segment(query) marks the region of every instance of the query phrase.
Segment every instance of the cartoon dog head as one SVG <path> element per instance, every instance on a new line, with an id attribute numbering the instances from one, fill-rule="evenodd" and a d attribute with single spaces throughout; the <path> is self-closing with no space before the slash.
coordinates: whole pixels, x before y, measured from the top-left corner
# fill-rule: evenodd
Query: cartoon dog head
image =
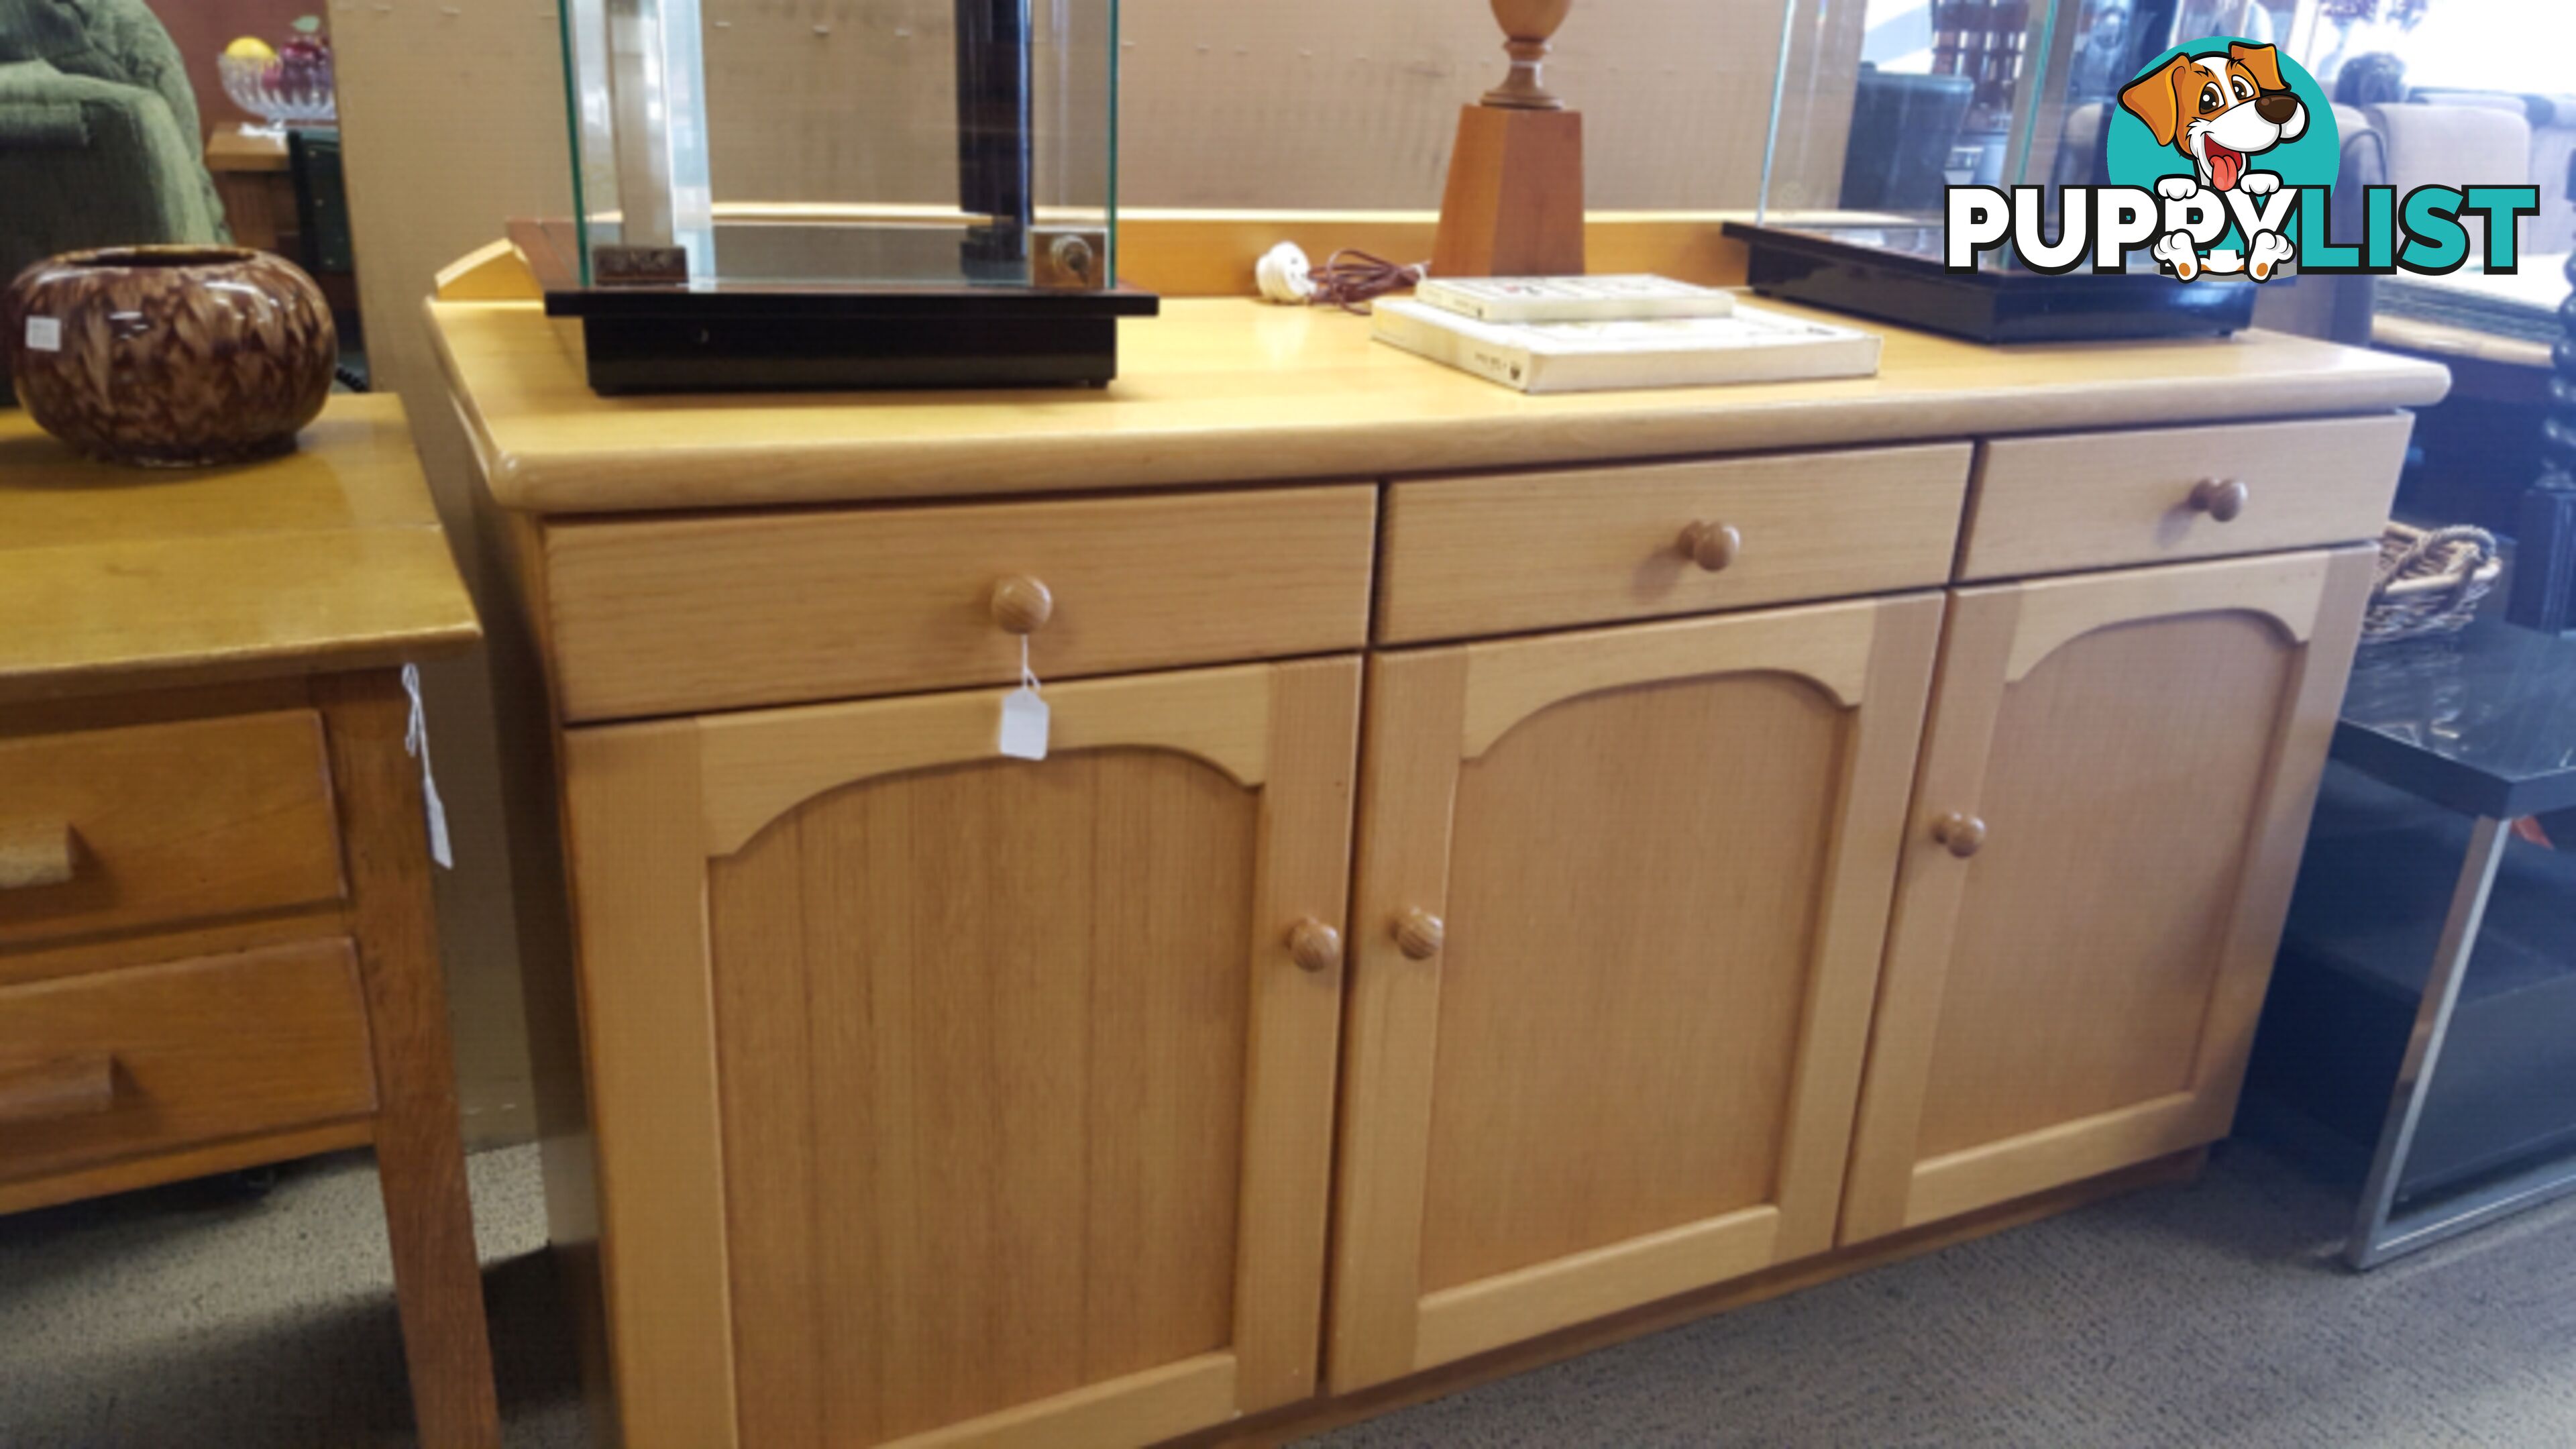
<path id="1" fill-rule="evenodd" d="M 2223 55 L 2178 55 L 2162 68 L 2136 80 L 2121 92 L 2121 105 L 2148 125 L 2160 145 L 2170 145 L 2193 161 L 2200 183 L 2214 191 L 2233 190 L 2247 168 L 2248 158 L 2304 133 L 2308 121 L 2305 106 L 2283 82 L 2275 46 L 2233 43 Z"/>

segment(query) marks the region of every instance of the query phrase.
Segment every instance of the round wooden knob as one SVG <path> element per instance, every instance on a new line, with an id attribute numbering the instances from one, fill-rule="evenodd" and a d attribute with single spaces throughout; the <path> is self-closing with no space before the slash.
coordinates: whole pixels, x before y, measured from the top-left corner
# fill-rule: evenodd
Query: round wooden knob
<path id="1" fill-rule="evenodd" d="M 1974 856 L 1987 840 L 1988 826 L 1979 817 L 1952 811 L 1935 821 L 1932 828 L 1933 838 L 1956 857 L 1963 859 Z"/>
<path id="2" fill-rule="evenodd" d="M 1337 929 L 1313 917 L 1306 917 L 1291 925 L 1285 933 L 1284 941 L 1291 957 L 1300 968 L 1310 972 L 1324 972 L 1337 967 L 1342 961 L 1342 939 Z"/>
<path id="3" fill-rule="evenodd" d="M 1030 634 L 1043 627 L 1051 618 L 1053 605 L 1051 592 L 1043 582 L 1031 576 L 1020 575 L 1005 578 L 994 584 L 990 597 L 990 612 L 997 625 L 1007 632 L 1019 635 Z"/>
<path id="4" fill-rule="evenodd" d="M 2251 490 L 2240 480 L 2205 479 L 2196 486 L 2189 499 L 2192 509 L 2208 514 L 2214 521 L 2222 523 L 2232 521 L 2240 515 L 2249 500 Z"/>
<path id="5" fill-rule="evenodd" d="M 1695 521 L 1685 526 L 1678 536 L 1678 546 L 1682 554 L 1706 571 L 1715 572 L 1728 567 L 1736 558 L 1742 546 L 1741 533 L 1731 525 Z"/>
<path id="6" fill-rule="evenodd" d="M 1416 907 L 1398 916 L 1392 923 L 1391 934 L 1404 955 L 1415 960 L 1428 960 L 1441 950 L 1446 927 L 1440 917 Z"/>

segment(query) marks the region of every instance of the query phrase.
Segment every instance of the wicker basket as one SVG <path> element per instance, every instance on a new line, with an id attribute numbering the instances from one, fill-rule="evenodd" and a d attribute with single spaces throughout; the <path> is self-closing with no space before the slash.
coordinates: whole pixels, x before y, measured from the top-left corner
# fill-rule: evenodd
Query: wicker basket
<path id="1" fill-rule="evenodd" d="M 2503 572 L 2496 539 L 2485 530 L 2464 525 L 2425 530 L 2391 521 L 2382 535 L 2376 579 L 2364 620 L 2364 642 L 2375 643 L 2456 632 L 2466 626 Z"/>

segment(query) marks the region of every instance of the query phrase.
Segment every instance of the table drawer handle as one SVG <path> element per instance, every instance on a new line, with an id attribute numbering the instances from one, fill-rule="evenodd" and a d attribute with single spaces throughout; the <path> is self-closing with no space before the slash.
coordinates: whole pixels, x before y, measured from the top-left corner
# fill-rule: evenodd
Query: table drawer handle
<path id="1" fill-rule="evenodd" d="M 1677 540 L 1679 551 L 1704 571 L 1717 572 L 1729 566 L 1741 551 L 1742 539 L 1739 530 L 1732 525 L 1695 521 L 1682 528 Z"/>
<path id="2" fill-rule="evenodd" d="M 1052 593 L 1044 582 L 1032 576 L 1016 575 L 1002 578 L 992 588 L 989 605 L 994 622 L 1006 632 L 1017 635 L 1030 634 L 1045 626 L 1051 618 L 1053 607 Z"/>
<path id="3" fill-rule="evenodd" d="M 2250 490 L 2241 480 L 2223 479 L 2204 479 L 2194 489 L 2188 501 L 2194 510 L 2208 514 L 2215 521 L 2221 523 L 2233 521 L 2242 513 L 2250 498 Z"/>
<path id="4" fill-rule="evenodd" d="M 0 1067 L 0 1123 L 26 1124 L 104 1113 L 114 1104 L 113 1058 L 105 1052 L 51 1059 L 13 1067 Z"/>
<path id="5" fill-rule="evenodd" d="M 36 825 L 0 825 L 0 890 L 58 885 L 70 882 L 76 870 L 71 826 L 63 823 Z"/>

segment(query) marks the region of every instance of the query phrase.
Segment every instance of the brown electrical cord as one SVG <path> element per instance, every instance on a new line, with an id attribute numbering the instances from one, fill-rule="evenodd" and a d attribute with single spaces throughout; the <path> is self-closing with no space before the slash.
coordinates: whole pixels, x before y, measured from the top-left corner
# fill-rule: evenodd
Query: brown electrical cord
<path id="1" fill-rule="evenodd" d="M 1417 286 L 1427 274 L 1428 263 L 1401 265 L 1357 249 L 1344 249 L 1334 252 L 1323 266 L 1310 271 L 1310 277 L 1319 286 L 1308 305 L 1335 305 L 1350 313 L 1365 315 L 1367 309 L 1360 304 L 1392 292 Z"/>

